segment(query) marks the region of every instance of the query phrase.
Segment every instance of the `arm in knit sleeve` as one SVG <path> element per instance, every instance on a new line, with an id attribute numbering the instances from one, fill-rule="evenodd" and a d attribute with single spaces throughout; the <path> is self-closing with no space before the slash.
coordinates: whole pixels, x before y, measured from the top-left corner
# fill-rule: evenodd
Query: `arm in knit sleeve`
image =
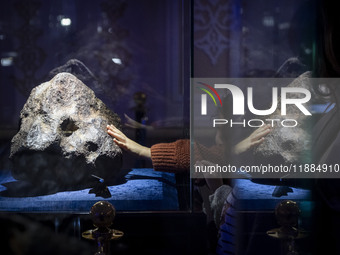
<path id="1" fill-rule="evenodd" d="M 151 158 L 154 170 L 158 171 L 175 172 L 184 172 L 190 170 L 190 140 L 186 139 L 182 139 L 172 143 L 162 143 L 151 146 Z"/>
<path id="2" fill-rule="evenodd" d="M 190 142 L 189 138 L 184 140 L 178 140 L 172 143 L 161 143 L 151 146 L 151 158 L 154 170 L 159 171 L 174 172 L 176 173 L 181 172 L 190 171 Z M 223 165 L 224 161 L 224 157 L 223 150 L 218 146 L 213 146 L 209 148 L 200 144 L 195 143 L 194 145 L 195 157 L 194 161 L 206 160 L 212 163 Z"/>

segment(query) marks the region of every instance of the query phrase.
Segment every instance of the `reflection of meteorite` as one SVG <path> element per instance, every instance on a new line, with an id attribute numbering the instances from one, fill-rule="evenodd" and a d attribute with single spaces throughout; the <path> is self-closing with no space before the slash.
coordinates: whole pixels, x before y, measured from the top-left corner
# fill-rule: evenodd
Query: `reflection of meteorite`
<path id="1" fill-rule="evenodd" d="M 310 150 L 310 141 L 309 118 L 305 115 L 294 105 L 289 104 L 287 107 L 287 115 L 282 116 L 280 106 L 278 108 L 275 112 L 266 118 L 281 121 L 284 119 L 292 119 L 297 121 L 298 125 L 295 127 L 288 128 L 275 123 L 274 127 L 271 133 L 267 135 L 263 143 L 258 146 L 254 151 L 257 162 L 265 163 L 266 162 L 276 165 L 284 163 L 295 163 L 308 161 Z M 308 89 L 312 94 L 312 98 L 318 98 L 314 90 L 310 80 L 311 76 L 311 72 L 306 72 L 294 80 L 288 87 L 299 87 Z M 304 95 L 299 93 L 289 95 L 289 98 L 297 98 L 304 97 Z M 292 123 L 288 124 L 292 126 Z"/>
<path id="2" fill-rule="evenodd" d="M 122 158 L 122 153 L 106 132 L 106 125 L 110 123 L 120 127 L 120 118 L 106 107 L 103 102 L 96 97 L 93 91 L 74 76 L 68 73 L 59 73 L 53 79 L 34 88 L 20 114 L 21 123 L 20 130 L 12 140 L 10 157 L 13 163 L 12 173 L 15 178 L 22 180 L 28 180 L 38 185 L 42 180 L 49 180 L 66 185 L 80 184 L 94 174 L 103 178 L 113 178 L 121 168 Z"/>

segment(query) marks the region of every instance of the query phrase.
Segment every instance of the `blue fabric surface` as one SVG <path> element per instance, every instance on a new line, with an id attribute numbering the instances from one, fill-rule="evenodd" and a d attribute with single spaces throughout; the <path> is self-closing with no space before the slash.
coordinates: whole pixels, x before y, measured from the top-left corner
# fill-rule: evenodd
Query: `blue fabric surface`
<path id="1" fill-rule="evenodd" d="M 302 203 L 311 200 L 311 191 L 306 189 L 296 188 L 291 188 L 294 192 L 288 192 L 287 195 L 279 197 L 273 197 L 272 194 L 277 185 L 267 185 L 255 183 L 250 180 L 244 179 L 236 179 L 234 187 L 234 193 L 237 198 L 236 206 L 238 210 L 273 210 L 280 201 L 287 199 L 292 200 L 296 202 Z"/>
<path id="2" fill-rule="evenodd" d="M 105 199 L 101 197 L 96 197 L 95 194 L 89 194 L 90 188 L 80 190 L 59 192 L 54 194 L 30 197 L 20 197 L 0 196 L 0 211 L 31 212 L 67 212 L 78 213 L 88 212 L 94 203 L 101 200 L 106 200 L 113 204 L 118 211 L 131 211 L 178 210 L 178 199 L 174 174 L 154 171 L 154 169 L 144 168 L 142 169 L 133 169 L 125 176 L 126 182 L 122 184 L 108 187 L 112 197 Z M 2 171 L 0 178 L 0 193 L 8 188 L 2 184 L 12 183 L 17 181 L 10 175 L 10 172 Z"/>

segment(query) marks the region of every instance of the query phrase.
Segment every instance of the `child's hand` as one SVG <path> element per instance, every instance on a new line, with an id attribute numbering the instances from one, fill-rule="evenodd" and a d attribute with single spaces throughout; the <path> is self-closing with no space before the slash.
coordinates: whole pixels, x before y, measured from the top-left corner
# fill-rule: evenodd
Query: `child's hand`
<path id="1" fill-rule="evenodd" d="M 136 155 L 148 158 L 151 158 L 151 153 L 150 148 L 141 145 L 130 139 L 121 131 L 114 126 L 112 125 L 108 125 L 107 128 L 107 133 L 111 136 L 113 137 L 113 141 L 121 148 Z"/>

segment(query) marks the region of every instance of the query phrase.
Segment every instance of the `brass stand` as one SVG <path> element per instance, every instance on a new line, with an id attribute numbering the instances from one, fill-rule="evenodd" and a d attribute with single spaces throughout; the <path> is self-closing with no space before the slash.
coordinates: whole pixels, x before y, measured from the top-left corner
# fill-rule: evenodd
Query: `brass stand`
<path id="1" fill-rule="evenodd" d="M 82 233 L 82 237 L 89 240 L 96 240 L 98 247 L 98 249 L 95 255 L 110 255 L 110 240 L 117 240 L 125 234 L 121 231 L 108 228 L 112 225 L 115 215 L 115 210 L 114 206 L 110 203 L 106 201 L 99 201 L 93 205 L 90 212 L 90 216 L 92 220 L 94 225 L 96 228 L 92 230 L 88 230 Z"/>
<path id="2" fill-rule="evenodd" d="M 284 200 L 278 204 L 275 210 L 276 219 L 281 227 L 277 228 L 267 231 L 267 235 L 276 239 L 280 239 L 282 244 L 281 255 L 299 255 L 296 249 L 295 240 L 307 237 L 307 232 L 303 230 L 298 228 L 298 219 L 300 214 L 300 210 L 296 202 L 289 200 Z"/>

